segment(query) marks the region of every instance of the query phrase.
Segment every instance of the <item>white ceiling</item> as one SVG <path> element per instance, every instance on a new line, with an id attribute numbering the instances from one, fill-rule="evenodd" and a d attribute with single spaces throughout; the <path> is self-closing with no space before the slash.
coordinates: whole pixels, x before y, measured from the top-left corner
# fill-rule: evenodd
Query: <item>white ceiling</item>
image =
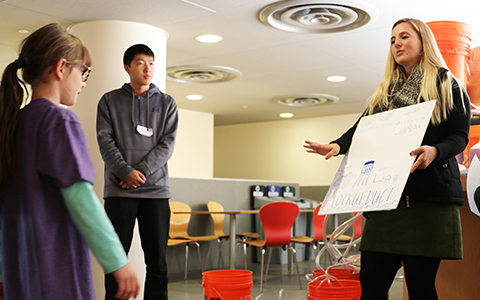
<path id="1" fill-rule="evenodd" d="M 243 76 L 233 81 L 207 84 L 187 84 L 167 80 L 166 91 L 175 98 L 180 108 L 215 114 L 215 126 L 234 124 L 279 120 L 279 113 L 292 112 L 295 118 L 303 118 L 343 114 L 360 113 L 364 107 L 366 99 L 371 95 L 381 79 L 388 50 L 391 26 L 397 20 L 404 17 L 418 18 L 426 22 L 444 20 L 461 21 L 473 27 L 472 47 L 480 46 L 480 21 L 480 2 L 473 0 L 406 0 L 400 1 L 378 0 L 345 0 L 355 5 L 368 3 L 378 11 L 378 18 L 365 26 L 348 32 L 323 34 L 299 33 L 286 32 L 263 24 L 258 17 L 259 11 L 276 0 L 84 0 L 80 1 L 62 0 L 0 0 L 0 66 L 3 71 L 4 66 L 18 57 L 16 50 L 23 35 L 17 32 L 19 28 L 34 30 L 50 22 L 58 22 L 66 27 L 74 23 L 96 20 L 120 20 L 144 23 L 159 27 L 168 32 L 167 67 L 183 65 L 212 65 L 230 67 L 242 72 Z M 322 106 L 302 108 L 282 106 L 273 102 L 272 98 L 287 94 L 308 94 L 312 93 L 339 96 L 339 102 Z M 203 44 L 194 40 L 195 36 L 206 33 L 222 35 L 224 40 L 216 44 Z M 344 83 L 331 83 L 325 79 L 331 75 L 342 75 L 348 77 Z M 201 94 L 204 98 L 200 101 L 191 101 L 184 98 L 190 94 Z"/>

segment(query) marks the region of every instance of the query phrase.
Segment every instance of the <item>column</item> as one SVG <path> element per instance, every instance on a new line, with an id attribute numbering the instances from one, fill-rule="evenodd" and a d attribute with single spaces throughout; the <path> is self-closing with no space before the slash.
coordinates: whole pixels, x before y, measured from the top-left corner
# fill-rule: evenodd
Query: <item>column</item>
<path id="1" fill-rule="evenodd" d="M 125 83 L 129 83 L 129 77 L 123 67 L 123 55 L 126 49 L 132 45 L 142 43 L 150 47 L 155 55 L 155 74 L 153 83 L 165 92 L 166 78 L 166 42 L 169 34 L 161 28 L 139 23 L 123 21 L 92 21 L 75 24 L 69 27 L 68 31 L 81 39 L 90 51 L 93 59 L 92 72 L 86 86 L 81 93 L 76 105 L 71 108 L 78 115 L 86 136 L 97 175 L 94 188 L 99 198 L 103 199 L 104 165 L 99 152 L 96 140 L 96 118 L 97 104 L 103 94 L 108 91 L 119 88 Z M 145 266 L 138 231 L 136 227 L 132 245 L 128 259 L 136 271 L 142 288 L 137 299 L 143 299 L 143 285 L 145 277 Z M 98 299 L 104 299 L 104 273 L 98 262 L 94 259 L 93 268 L 95 287 Z"/>

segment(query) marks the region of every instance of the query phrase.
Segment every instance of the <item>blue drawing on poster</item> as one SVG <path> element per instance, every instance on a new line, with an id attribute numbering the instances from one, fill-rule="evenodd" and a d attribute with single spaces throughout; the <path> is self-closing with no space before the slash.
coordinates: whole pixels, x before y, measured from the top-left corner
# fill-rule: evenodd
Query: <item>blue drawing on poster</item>
<path id="1" fill-rule="evenodd" d="M 357 186 L 364 185 L 362 186 L 367 186 L 368 184 L 368 180 L 370 176 L 374 165 L 374 161 L 373 160 L 371 161 L 366 162 L 362 168 L 361 173 L 354 185 L 354 187 Z"/>
<path id="2" fill-rule="evenodd" d="M 352 172 L 349 172 L 346 176 L 345 173 L 345 169 L 339 169 L 337 175 L 338 177 L 332 184 L 333 187 L 337 187 L 341 189 L 347 186 L 351 181 L 354 177 Z"/>

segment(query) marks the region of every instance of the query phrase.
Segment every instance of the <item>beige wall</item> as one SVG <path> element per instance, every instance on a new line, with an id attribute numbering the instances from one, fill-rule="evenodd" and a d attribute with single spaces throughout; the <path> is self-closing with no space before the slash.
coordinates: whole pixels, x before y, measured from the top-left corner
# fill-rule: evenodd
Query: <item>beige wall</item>
<path id="1" fill-rule="evenodd" d="M 174 152 L 169 162 L 169 175 L 173 177 L 213 178 L 213 126 L 214 118 L 212 114 L 179 109 L 179 124 Z"/>
<path id="2" fill-rule="evenodd" d="M 306 139 L 323 143 L 327 143 L 336 138 L 352 126 L 359 116 L 358 114 L 347 115 L 324 117 L 295 120 L 296 119 L 238 125 L 220 126 L 215 127 L 214 142 L 214 176 L 218 178 L 239 178 L 298 182 L 301 185 L 330 185 L 341 161 L 341 157 L 335 157 L 328 161 L 318 155 L 306 153 L 303 144 Z"/>

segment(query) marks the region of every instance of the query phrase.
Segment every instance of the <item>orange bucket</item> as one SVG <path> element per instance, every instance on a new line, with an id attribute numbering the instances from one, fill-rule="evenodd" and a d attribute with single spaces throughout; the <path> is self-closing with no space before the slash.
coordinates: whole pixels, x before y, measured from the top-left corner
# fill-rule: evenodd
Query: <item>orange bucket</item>
<path id="1" fill-rule="evenodd" d="M 426 23 L 431 30 L 434 35 L 436 40 L 455 40 L 469 44 L 470 44 L 472 31 L 471 27 L 467 24 L 461 22 L 451 21 L 437 21 L 431 22 Z"/>
<path id="2" fill-rule="evenodd" d="M 450 71 L 458 79 L 461 84 L 465 87 L 467 86 L 468 72 L 468 62 L 472 56 L 470 49 L 463 44 L 458 43 L 454 42 L 448 42 L 443 44 L 439 41 L 438 43 L 440 51 Z"/>
<path id="3" fill-rule="evenodd" d="M 221 285 L 217 284 L 210 285 L 203 283 L 202 285 L 204 289 L 204 300 L 216 300 L 220 299 L 237 300 L 252 300 L 251 293 L 251 287 L 254 285 L 252 280 L 250 283 Z"/>
<path id="4" fill-rule="evenodd" d="M 359 280 L 359 273 L 354 273 L 353 271 L 343 268 L 332 268 L 328 270 L 328 274 L 335 277 L 336 279 L 343 280 Z M 318 270 L 313 270 L 313 279 L 317 278 L 319 276 L 325 275 L 325 271 L 321 269 L 316 269 Z"/>
<path id="5" fill-rule="evenodd" d="M 233 300 L 251 300 L 251 289 L 253 285 L 252 271 L 244 270 L 215 270 L 211 271 L 203 272 L 203 280 L 202 285 L 204 289 L 204 300 L 232 299 Z"/>
<path id="6" fill-rule="evenodd" d="M 464 153 L 467 157 L 466 158 L 465 167 L 468 168 L 470 164 L 471 159 L 470 154 L 470 149 L 480 141 L 480 125 L 471 125 L 470 128 L 469 137 L 469 141 L 464 151 Z"/>
<path id="7" fill-rule="evenodd" d="M 253 272 L 246 270 L 215 270 L 203 272 L 203 282 L 208 283 L 243 283 L 252 281 L 252 276 Z"/>
<path id="8" fill-rule="evenodd" d="M 467 92 L 470 98 L 471 103 L 477 106 L 480 106 L 480 47 L 473 48 L 473 58 L 468 64 L 470 72 L 470 76 L 468 77 L 467 86 Z"/>
<path id="9" fill-rule="evenodd" d="M 361 296 L 361 292 L 360 281 L 356 280 L 334 280 L 326 281 L 319 280 L 308 283 L 308 292 L 307 296 L 311 297 L 308 299 L 320 300 L 343 299 L 355 300 L 359 300 Z"/>
<path id="10" fill-rule="evenodd" d="M 471 37 L 471 27 L 465 23 L 450 21 L 439 21 L 435 22 L 430 22 L 426 23 L 429 27 L 434 35 L 445 62 L 452 73 L 465 88 L 467 86 L 468 72 L 468 62 L 472 57 L 472 51 L 470 47 Z"/>

